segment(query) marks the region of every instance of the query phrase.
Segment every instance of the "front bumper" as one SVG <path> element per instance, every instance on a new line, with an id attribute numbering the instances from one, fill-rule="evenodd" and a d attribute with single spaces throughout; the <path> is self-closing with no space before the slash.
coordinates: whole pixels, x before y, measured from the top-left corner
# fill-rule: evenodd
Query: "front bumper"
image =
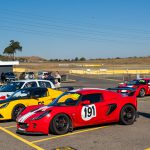
<path id="1" fill-rule="evenodd" d="M 40 119 L 42 120 L 36 120 L 30 121 L 32 120 L 25 122 L 17 122 L 17 131 L 16 131 L 17 133 L 26 134 L 49 134 L 49 121 L 45 119 Z"/>
<path id="2" fill-rule="evenodd" d="M 12 119 L 11 116 L 11 114 L 9 110 L 5 109 L 1 109 L 0 112 L 0 120 L 8 120 Z"/>
<path id="3" fill-rule="evenodd" d="M 44 135 L 44 133 L 40 132 L 29 132 L 24 130 L 20 130 L 18 129 L 17 128 L 16 133 L 20 134 L 31 135 Z"/>

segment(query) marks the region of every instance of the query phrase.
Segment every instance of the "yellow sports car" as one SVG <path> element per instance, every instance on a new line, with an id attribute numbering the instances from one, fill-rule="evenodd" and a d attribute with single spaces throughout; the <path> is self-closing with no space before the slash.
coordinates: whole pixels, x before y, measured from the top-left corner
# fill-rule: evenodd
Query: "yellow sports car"
<path id="1" fill-rule="evenodd" d="M 0 100 L 0 120 L 7 120 L 11 119 L 16 120 L 16 118 L 19 112 L 23 109 L 28 106 L 35 105 L 46 105 L 53 101 L 53 100 L 64 92 L 57 90 L 56 90 L 49 88 L 41 88 L 37 87 L 35 88 L 31 88 L 21 89 L 17 91 L 5 100 Z"/>

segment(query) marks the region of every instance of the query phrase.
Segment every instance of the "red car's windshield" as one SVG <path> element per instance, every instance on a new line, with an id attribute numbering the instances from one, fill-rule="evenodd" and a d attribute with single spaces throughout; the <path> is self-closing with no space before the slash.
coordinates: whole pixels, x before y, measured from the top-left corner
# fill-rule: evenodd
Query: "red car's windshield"
<path id="1" fill-rule="evenodd" d="M 79 100 L 79 99 L 81 95 L 77 93 L 67 92 L 64 93 L 53 101 L 53 102 L 48 105 L 51 106 L 72 106 L 76 105 Z"/>
<path id="2" fill-rule="evenodd" d="M 146 81 L 141 79 L 142 80 L 133 80 L 127 83 L 127 85 L 133 85 L 146 84 Z"/>

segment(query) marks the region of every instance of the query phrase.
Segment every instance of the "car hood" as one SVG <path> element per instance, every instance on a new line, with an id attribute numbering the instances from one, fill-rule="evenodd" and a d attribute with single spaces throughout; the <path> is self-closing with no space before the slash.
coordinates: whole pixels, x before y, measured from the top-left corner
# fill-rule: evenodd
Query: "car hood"
<path id="1" fill-rule="evenodd" d="M 32 120 L 34 118 L 39 116 L 44 113 L 48 111 L 51 111 L 55 108 L 52 106 L 37 106 L 37 105 L 33 107 L 26 108 L 26 110 L 18 116 L 17 121 L 18 122 L 22 123 L 28 121 Z"/>
<path id="2" fill-rule="evenodd" d="M 4 100 L 8 98 L 8 97 L 14 93 L 15 92 L 0 92 L 0 100 Z"/>
<path id="3" fill-rule="evenodd" d="M 24 123 L 31 122 L 29 121 L 36 120 L 35 118 L 38 117 L 43 114 L 49 112 L 45 117 L 50 117 L 52 114 L 52 116 L 56 113 L 63 113 L 61 112 L 68 113 L 73 112 L 77 109 L 75 108 L 77 107 L 67 106 L 67 108 L 64 106 L 49 106 L 41 105 L 43 106 L 39 105 L 34 105 L 36 106 L 30 106 L 28 107 L 24 110 L 23 111 L 18 117 L 17 120 L 17 122 Z"/>

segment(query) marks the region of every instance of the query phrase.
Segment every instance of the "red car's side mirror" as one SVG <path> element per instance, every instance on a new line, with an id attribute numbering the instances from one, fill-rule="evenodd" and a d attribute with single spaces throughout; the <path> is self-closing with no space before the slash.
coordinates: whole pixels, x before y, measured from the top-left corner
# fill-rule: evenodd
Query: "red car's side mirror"
<path id="1" fill-rule="evenodd" d="M 84 100 L 84 102 L 83 100 L 81 104 L 84 105 L 90 105 L 90 100 Z"/>

